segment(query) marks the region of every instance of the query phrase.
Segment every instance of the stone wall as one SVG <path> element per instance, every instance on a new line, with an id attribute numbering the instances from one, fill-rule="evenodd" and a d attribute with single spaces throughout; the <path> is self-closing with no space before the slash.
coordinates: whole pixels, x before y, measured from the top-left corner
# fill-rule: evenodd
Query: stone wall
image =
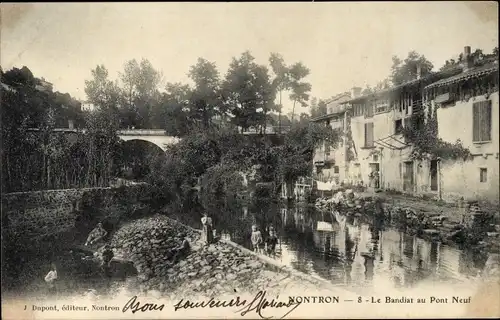
<path id="1" fill-rule="evenodd" d="M 131 207 L 150 197 L 150 191 L 147 185 L 135 185 L 126 187 L 52 190 L 32 192 L 11 193 L 2 195 L 2 230 L 11 233 L 20 234 L 24 238 L 35 239 L 72 230 L 75 226 L 78 216 L 83 211 L 91 211 L 90 215 L 95 214 L 95 219 L 110 214 L 123 214 L 123 210 L 127 207 Z"/>

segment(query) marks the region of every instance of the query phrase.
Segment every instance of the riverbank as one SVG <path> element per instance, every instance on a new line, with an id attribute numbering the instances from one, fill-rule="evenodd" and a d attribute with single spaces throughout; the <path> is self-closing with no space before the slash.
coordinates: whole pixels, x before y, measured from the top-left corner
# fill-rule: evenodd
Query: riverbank
<path id="1" fill-rule="evenodd" d="M 132 284 L 130 289 L 142 294 L 148 294 L 175 299 L 179 297 L 217 297 L 232 294 L 255 294 L 261 290 L 266 290 L 268 294 L 277 294 L 289 291 L 300 292 L 301 290 L 317 292 L 325 290 L 331 295 L 331 291 L 344 292 L 343 288 L 333 288 L 325 282 L 279 266 L 264 257 L 260 257 L 247 250 L 227 241 L 221 241 L 206 247 L 200 240 L 200 232 L 164 216 L 156 216 L 140 219 L 123 225 L 114 235 L 111 242 L 117 253 L 128 259 L 132 260 L 139 273 L 138 279 L 138 285 Z M 179 245 L 182 240 L 179 235 L 184 232 L 190 241 L 192 249 L 189 255 L 172 266 L 165 262 L 167 251 Z"/>
<path id="2" fill-rule="evenodd" d="M 455 205 L 420 199 L 416 199 L 406 196 L 381 193 L 362 193 L 349 195 L 348 191 L 341 195 L 337 195 L 330 199 L 318 199 L 315 206 L 322 210 L 335 210 L 348 216 L 355 216 L 366 219 L 371 219 L 378 223 L 382 220 L 403 228 L 427 240 L 434 241 L 439 241 L 443 243 L 463 245 L 480 248 L 495 253 L 500 253 L 500 229 L 498 213 L 498 208 L 482 206 L 477 202 L 465 203 L 462 210 Z"/>

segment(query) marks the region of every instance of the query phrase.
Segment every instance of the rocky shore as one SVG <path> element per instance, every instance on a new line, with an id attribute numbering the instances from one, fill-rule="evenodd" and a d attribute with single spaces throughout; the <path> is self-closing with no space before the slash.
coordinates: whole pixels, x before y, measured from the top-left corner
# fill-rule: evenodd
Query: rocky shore
<path id="1" fill-rule="evenodd" d="M 200 242 L 200 232 L 163 216 L 135 220 L 123 226 L 112 237 L 111 244 L 119 255 L 133 262 L 138 272 L 137 283 L 131 284 L 129 289 L 138 291 L 143 294 L 148 293 L 158 296 L 169 297 L 192 297 L 196 296 L 211 297 L 216 297 L 228 294 L 256 294 L 260 289 L 269 292 L 297 291 L 307 289 L 317 291 L 327 288 L 313 281 L 307 281 L 294 275 L 288 271 L 264 262 L 256 256 L 225 242 L 220 242 L 206 246 Z M 173 265 L 167 264 L 165 258 L 168 250 L 179 246 L 182 240 L 178 235 L 186 233 L 192 247 L 190 254 Z"/>
<path id="2" fill-rule="evenodd" d="M 386 222 L 402 227 L 424 238 L 448 243 L 464 244 L 486 249 L 491 252 L 500 252 L 500 226 L 495 219 L 495 213 L 484 210 L 476 203 L 465 203 L 461 213 L 460 208 L 455 209 L 452 216 L 445 214 L 442 209 L 430 210 L 420 208 L 391 204 L 390 197 L 374 194 L 357 194 L 348 189 L 337 193 L 331 199 L 323 198 L 317 199 L 315 206 L 320 210 L 335 211 L 347 216 Z"/>

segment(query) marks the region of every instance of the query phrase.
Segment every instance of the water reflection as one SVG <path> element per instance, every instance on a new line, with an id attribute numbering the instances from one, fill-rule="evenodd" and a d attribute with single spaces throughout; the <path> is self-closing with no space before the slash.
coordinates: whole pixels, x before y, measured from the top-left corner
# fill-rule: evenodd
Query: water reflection
<path id="1" fill-rule="evenodd" d="M 321 212 L 309 207 L 280 208 L 269 206 L 267 208 L 251 207 L 242 209 L 240 214 L 221 218 L 219 227 L 224 236 L 251 249 L 250 241 L 251 225 L 256 223 L 265 236 L 269 226 L 273 225 L 279 238 L 275 259 L 298 270 L 324 278 L 335 284 L 357 286 L 374 286 L 378 283 L 388 283 L 395 287 L 404 286 L 414 286 L 424 281 L 466 281 L 477 274 L 484 267 L 486 256 L 476 259 L 473 253 L 434 242 L 430 242 L 396 229 L 384 225 L 383 221 L 361 221 L 356 217 L 346 217 L 337 213 Z"/>

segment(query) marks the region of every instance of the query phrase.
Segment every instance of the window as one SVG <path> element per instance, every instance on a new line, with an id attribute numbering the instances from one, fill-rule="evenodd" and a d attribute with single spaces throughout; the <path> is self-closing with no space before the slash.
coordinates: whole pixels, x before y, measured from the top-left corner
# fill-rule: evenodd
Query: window
<path id="1" fill-rule="evenodd" d="M 491 141 L 491 100 L 477 102 L 473 104 L 473 142 L 486 142 Z"/>
<path id="2" fill-rule="evenodd" d="M 480 168 L 480 182 L 487 182 L 487 168 Z"/>
<path id="3" fill-rule="evenodd" d="M 374 124 L 372 123 L 365 123 L 365 147 L 374 147 Z"/>
<path id="4" fill-rule="evenodd" d="M 353 117 L 361 116 L 363 113 L 363 106 L 359 104 L 354 104 L 353 107 Z"/>
<path id="5" fill-rule="evenodd" d="M 339 173 L 339 166 L 334 166 L 334 173 L 337 174 Z"/>
<path id="6" fill-rule="evenodd" d="M 397 119 L 399 120 L 395 120 L 395 134 L 401 134 L 403 131 L 403 123 L 402 119 Z"/>

